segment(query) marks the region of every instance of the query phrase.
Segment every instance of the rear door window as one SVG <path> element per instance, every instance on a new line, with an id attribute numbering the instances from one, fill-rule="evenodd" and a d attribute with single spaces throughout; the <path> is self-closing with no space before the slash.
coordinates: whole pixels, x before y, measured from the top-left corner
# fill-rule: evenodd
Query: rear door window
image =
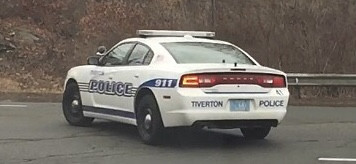
<path id="1" fill-rule="evenodd" d="M 150 50 L 149 48 L 143 45 L 139 44 L 137 44 L 133 50 L 131 54 L 128 59 L 128 65 L 141 65 L 145 64 L 144 61 L 145 61 L 145 57 L 146 57 L 148 53 L 149 55 Z M 147 60 L 146 63 L 147 65 Z"/>

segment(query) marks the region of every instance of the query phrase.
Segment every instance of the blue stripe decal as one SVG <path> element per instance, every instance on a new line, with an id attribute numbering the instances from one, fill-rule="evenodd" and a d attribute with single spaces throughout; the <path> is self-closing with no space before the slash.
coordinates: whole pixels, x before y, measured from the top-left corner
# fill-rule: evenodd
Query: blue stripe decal
<path id="1" fill-rule="evenodd" d="M 106 108 L 101 108 L 89 106 L 81 106 L 83 107 L 83 111 L 85 111 L 97 113 L 112 115 L 128 118 L 135 119 L 136 117 L 135 118 L 135 113 L 126 111 L 119 110 Z"/>
<path id="2" fill-rule="evenodd" d="M 176 87 L 177 83 L 177 79 L 168 79 L 160 78 L 158 79 L 153 79 L 145 82 L 139 86 L 139 88 L 144 87 L 149 87 L 166 88 L 172 88 Z"/>

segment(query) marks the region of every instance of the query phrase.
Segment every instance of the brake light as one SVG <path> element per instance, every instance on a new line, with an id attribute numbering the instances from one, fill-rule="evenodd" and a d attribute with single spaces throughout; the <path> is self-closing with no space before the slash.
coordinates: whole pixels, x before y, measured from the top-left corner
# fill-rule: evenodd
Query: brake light
<path id="1" fill-rule="evenodd" d="M 200 75 L 198 76 L 199 78 L 199 87 L 211 87 L 215 85 L 216 85 L 217 79 L 217 77 L 213 75 Z"/>
<path id="2" fill-rule="evenodd" d="M 183 76 L 181 80 L 181 85 L 185 87 L 199 87 L 199 77 L 196 75 L 186 75 L 188 76 Z"/>
<path id="3" fill-rule="evenodd" d="M 215 76 L 207 75 L 183 75 L 180 82 L 180 87 L 188 87 L 192 88 L 197 87 L 210 87 L 216 85 L 215 83 L 216 81 Z"/>
<path id="4" fill-rule="evenodd" d="M 258 76 L 257 79 L 258 83 L 257 84 L 263 87 L 270 88 L 281 88 L 286 87 L 286 85 L 285 80 L 283 76 L 266 75 L 264 76 Z"/>
<path id="5" fill-rule="evenodd" d="M 286 85 L 285 78 L 283 77 L 277 76 L 279 77 L 274 77 L 273 81 L 274 79 L 273 87 L 278 88 L 282 88 L 286 87 Z"/>
<path id="6" fill-rule="evenodd" d="M 181 78 L 179 86 L 182 87 L 197 88 L 201 88 L 212 87 L 216 85 L 223 84 L 245 84 L 258 85 L 262 87 L 269 88 L 281 88 L 286 87 L 286 84 L 284 76 L 277 75 L 261 74 L 251 74 L 243 73 L 237 74 L 217 73 L 213 73 L 211 74 L 193 74 L 183 75 Z"/>

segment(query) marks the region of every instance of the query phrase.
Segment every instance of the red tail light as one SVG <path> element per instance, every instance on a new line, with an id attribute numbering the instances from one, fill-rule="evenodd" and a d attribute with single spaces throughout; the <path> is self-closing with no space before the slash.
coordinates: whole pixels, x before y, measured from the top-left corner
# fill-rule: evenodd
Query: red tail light
<path id="1" fill-rule="evenodd" d="M 199 77 L 196 75 L 185 75 L 187 76 L 183 76 L 181 80 L 181 84 L 185 87 L 199 87 Z"/>
<path id="2" fill-rule="evenodd" d="M 257 79 L 258 83 L 257 84 L 263 87 L 270 88 L 281 88 L 286 87 L 285 78 L 282 76 L 270 75 L 267 75 L 263 76 L 258 76 Z"/>
<path id="3" fill-rule="evenodd" d="M 269 88 L 282 88 L 286 87 L 285 77 L 280 75 L 258 74 L 249 74 L 243 73 L 245 74 L 193 74 L 183 75 L 181 78 L 179 86 L 181 87 L 194 88 L 201 88 L 212 87 L 216 85 L 223 84 L 245 84 L 258 85 L 262 87 Z"/>

